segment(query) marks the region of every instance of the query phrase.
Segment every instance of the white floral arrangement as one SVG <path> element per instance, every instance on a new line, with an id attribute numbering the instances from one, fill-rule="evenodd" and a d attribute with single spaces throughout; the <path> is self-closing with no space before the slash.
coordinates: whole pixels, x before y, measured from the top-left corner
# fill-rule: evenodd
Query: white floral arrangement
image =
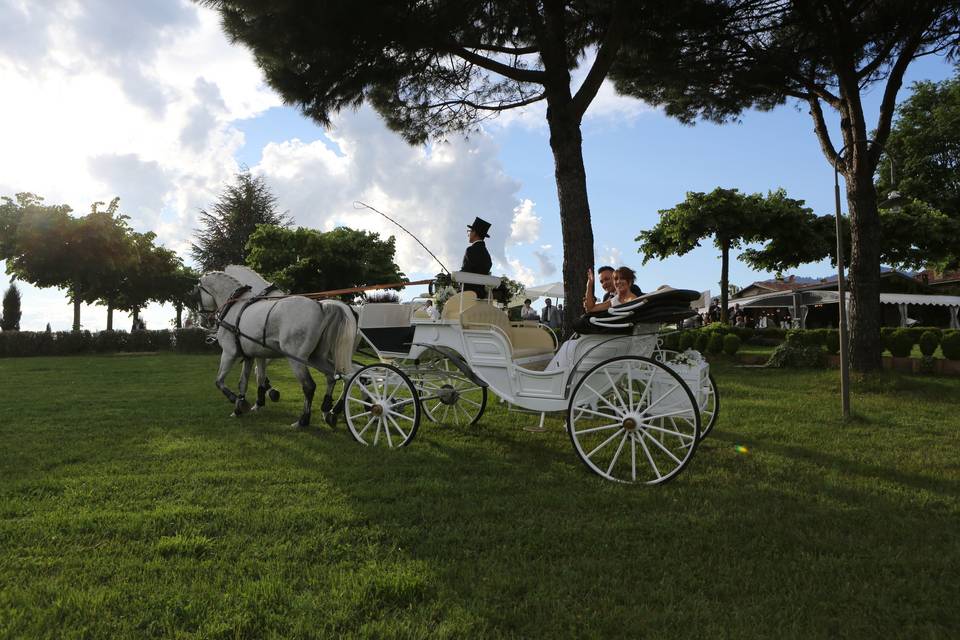
<path id="1" fill-rule="evenodd" d="M 437 289 L 434 295 L 434 303 L 438 313 L 442 313 L 446 301 L 458 293 L 457 289 L 448 285 Z"/>
<path id="2" fill-rule="evenodd" d="M 692 349 L 688 349 L 683 352 L 677 353 L 670 362 L 671 365 L 679 365 L 693 367 L 697 366 L 703 363 L 704 359 L 701 353 Z"/>

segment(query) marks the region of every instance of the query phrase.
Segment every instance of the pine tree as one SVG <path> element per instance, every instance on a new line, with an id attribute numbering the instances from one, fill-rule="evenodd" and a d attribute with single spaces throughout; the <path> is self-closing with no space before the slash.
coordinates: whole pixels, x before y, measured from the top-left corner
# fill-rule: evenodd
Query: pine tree
<path id="1" fill-rule="evenodd" d="M 245 264 L 247 255 L 246 242 L 259 225 L 290 226 L 289 216 L 277 211 L 275 197 L 261 176 L 252 176 L 247 169 L 237 174 L 235 184 L 227 185 L 210 211 L 200 210 L 200 228 L 195 231 L 196 242 L 191 245 L 191 254 L 202 271 L 220 270 L 230 264 Z"/>
<path id="2" fill-rule="evenodd" d="M 7 331 L 20 331 L 21 309 L 21 295 L 19 290 L 15 283 L 11 283 L 10 287 L 6 291 L 3 297 L 2 307 L 3 311 L 0 323 L 0 330 Z"/>

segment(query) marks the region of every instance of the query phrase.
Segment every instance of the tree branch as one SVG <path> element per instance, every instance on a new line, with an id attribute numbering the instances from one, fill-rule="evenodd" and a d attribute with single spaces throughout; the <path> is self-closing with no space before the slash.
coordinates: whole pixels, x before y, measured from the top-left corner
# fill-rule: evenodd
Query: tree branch
<path id="1" fill-rule="evenodd" d="M 473 49 L 513 55 L 523 55 L 539 53 L 540 49 L 539 45 L 530 45 L 522 47 L 512 47 L 488 44 L 476 43 L 460 43 L 459 46 L 469 49 Z"/>
<path id="2" fill-rule="evenodd" d="M 458 43 L 451 43 L 449 47 L 451 52 L 466 61 L 480 67 L 516 81 L 544 84 L 547 75 L 542 71 L 523 69 L 519 69 L 473 52 Z"/>
<path id="3" fill-rule="evenodd" d="M 595 60 L 582 84 L 574 96 L 572 102 L 572 110 L 578 120 L 582 117 L 599 90 L 615 59 L 624 37 L 626 5 L 625 0 L 619 0 L 614 6 L 606 33 Z"/>
<path id="4" fill-rule="evenodd" d="M 449 107 L 458 105 L 467 107 L 478 110 L 491 111 L 503 111 L 532 104 L 545 99 L 546 93 L 539 93 L 529 98 L 514 102 L 506 103 L 501 102 L 495 105 L 479 103 L 464 99 L 451 100 L 427 105 L 428 109 Z"/>
<path id="5" fill-rule="evenodd" d="M 905 72 L 922 42 L 924 28 L 919 28 L 905 44 L 891 70 L 887 80 L 880 108 L 877 127 L 874 136 L 875 144 L 870 157 L 871 163 L 874 168 L 879 162 L 880 155 L 889 135 L 893 116 L 896 106 L 896 96 L 901 86 Z"/>
<path id="6" fill-rule="evenodd" d="M 810 113 L 814 121 L 815 131 L 821 146 L 822 151 L 832 166 L 837 166 L 838 155 L 830 137 L 830 134 L 825 121 L 823 112 L 818 99 L 814 96 L 807 100 L 810 107 Z"/>

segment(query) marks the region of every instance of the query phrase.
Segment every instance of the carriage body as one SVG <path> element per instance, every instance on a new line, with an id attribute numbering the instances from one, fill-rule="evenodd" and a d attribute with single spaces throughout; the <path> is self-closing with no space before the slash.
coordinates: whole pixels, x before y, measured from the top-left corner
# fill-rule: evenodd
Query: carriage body
<path id="1" fill-rule="evenodd" d="M 546 328 L 512 325 L 502 310 L 462 292 L 448 301 L 439 320 L 418 313 L 411 304 L 373 303 L 361 308 L 358 324 L 359 335 L 382 364 L 366 366 L 354 376 L 375 381 L 360 396 L 359 413 L 363 418 L 355 430 L 347 410 L 350 429 L 361 442 L 373 444 L 362 437 L 370 398 L 381 385 L 385 397 L 393 379 L 410 387 L 402 408 L 410 413 L 424 411 L 434 422 L 476 423 L 485 408 L 488 389 L 510 405 L 529 412 L 566 413 L 567 430 L 579 455 L 591 470 L 609 479 L 633 482 L 661 483 L 673 477 L 689 462 L 706 422 L 712 427 L 718 408 L 718 396 L 705 359 L 687 355 L 674 362 L 658 348 L 659 323 L 631 323 L 617 334 L 585 334 L 577 340 L 565 368 L 550 365 L 556 351 L 556 338 Z M 495 278 L 470 274 L 454 274 L 459 283 Z M 637 457 L 651 470 L 648 478 L 638 478 Z"/>

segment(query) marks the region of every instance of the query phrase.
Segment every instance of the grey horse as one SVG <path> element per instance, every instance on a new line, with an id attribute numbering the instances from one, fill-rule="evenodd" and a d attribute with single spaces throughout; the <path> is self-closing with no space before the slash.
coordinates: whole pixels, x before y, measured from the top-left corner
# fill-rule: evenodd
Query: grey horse
<path id="1" fill-rule="evenodd" d="M 334 300 L 316 301 L 300 296 L 260 299 L 247 305 L 252 295 L 251 288 L 227 273 L 218 271 L 202 275 L 196 294 L 199 311 L 207 315 L 216 314 L 217 339 L 223 351 L 216 383 L 221 392 L 242 412 L 246 400 L 228 389 L 224 381 L 238 358 L 287 358 L 304 392 L 303 412 L 294 426 L 304 427 L 310 424 L 312 401 L 316 387 L 308 368 L 316 368 L 325 376 L 327 384 L 322 406 L 324 413 L 333 407 L 332 396 L 337 374 L 348 375 L 351 371 L 351 361 L 357 336 L 357 324 L 351 309 L 344 303 Z"/>

